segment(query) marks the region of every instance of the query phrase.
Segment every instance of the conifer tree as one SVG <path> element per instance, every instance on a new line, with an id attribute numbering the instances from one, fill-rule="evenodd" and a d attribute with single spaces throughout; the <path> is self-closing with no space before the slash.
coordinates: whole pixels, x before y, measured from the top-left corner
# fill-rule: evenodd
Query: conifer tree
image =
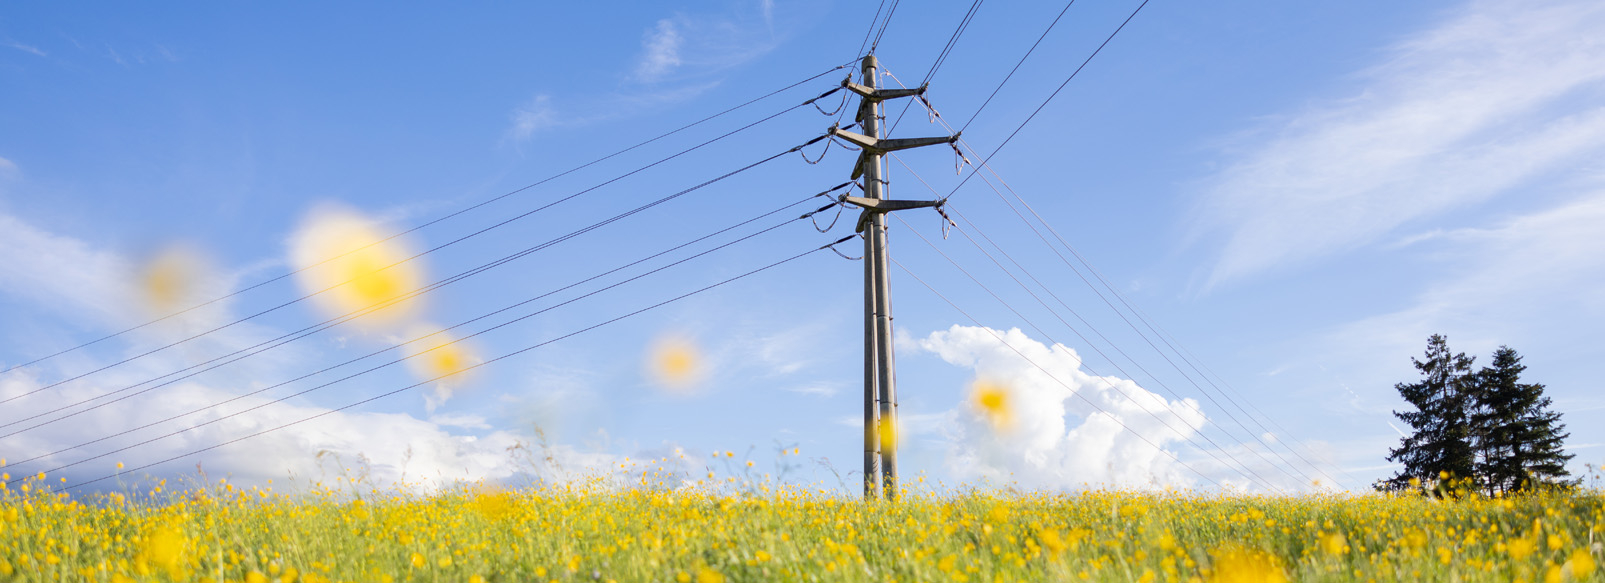
<path id="1" fill-rule="evenodd" d="M 1411 359 L 1423 378 L 1416 383 L 1399 383 L 1395 387 L 1403 398 L 1415 407 L 1415 411 L 1395 412 L 1396 416 L 1411 426 L 1415 433 L 1404 438 L 1398 448 L 1390 450 L 1388 460 L 1402 463 L 1404 468 L 1384 484 L 1393 489 L 1405 489 L 1413 478 L 1424 484 L 1429 484 L 1445 475 L 1462 478 L 1472 476 L 1476 469 L 1470 418 L 1473 403 L 1471 396 L 1475 384 L 1471 369 L 1473 359 L 1462 353 L 1451 353 L 1444 336 L 1435 334 L 1429 338 L 1424 360 Z"/>
<path id="2" fill-rule="evenodd" d="M 1477 373 L 1474 395 L 1478 402 L 1471 422 L 1478 441 L 1478 474 L 1490 495 L 1529 488 L 1542 483 L 1564 483 L 1569 474 L 1564 464 L 1574 456 L 1563 454 L 1562 441 L 1569 436 L 1560 422 L 1560 414 L 1549 410 L 1550 398 L 1543 396 L 1544 385 L 1520 382 L 1520 374 L 1526 369 L 1517 351 L 1502 345 L 1494 354 L 1491 364 Z"/>

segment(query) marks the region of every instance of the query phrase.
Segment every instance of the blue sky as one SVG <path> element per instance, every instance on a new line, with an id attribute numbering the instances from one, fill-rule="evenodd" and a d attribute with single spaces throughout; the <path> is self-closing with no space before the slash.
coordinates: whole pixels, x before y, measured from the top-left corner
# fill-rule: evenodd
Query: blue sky
<path id="1" fill-rule="evenodd" d="M 990 166 L 1126 299 L 1189 354 L 1184 361 L 1107 289 L 1084 284 L 1071 253 L 1045 245 L 978 176 L 951 197 L 962 227 L 944 237 L 935 213 L 910 210 L 891 222 L 897 342 L 903 473 L 949 484 L 1012 481 L 1038 489 L 1098 484 L 1309 489 L 1311 479 L 1355 489 L 1394 472 L 1383 457 L 1399 438 L 1394 383 L 1415 380 L 1410 362 L 1433 332 L 1484 363 L 1498 345 L 1514 346 L 1565 417 L 1575 473 L 1605 461 L 1604 399 L 1595 385 L 1605 298 L 1605 165 L 1605 7 L 1581 1 L 1201 5 L 1153 1 L 996 156 Z M 215 298 L 288 272 L 293 239 L 316 209 L 341 204 L 389 233 L 414 228 L 823 72 L 828 74 L 688 130 L 409 233 L 408 245 L 427 250 L 601 183 L 796 105 L 839 84 L 874 15 L 874 3 L 746 1 L 612 5 L 294 8 L 235 5 L 193 7 L 9 6 L 0 15 L 0 365 L 8 369 L 146 321 L 132 274 L 174 244 L 207 257 L 195 293 Z M 54 474 L 74 482 L 148 464 L 316 414 L 316 420 L 136 472 L 176 478 L 203 469 L 244 482 L 327 476 L 364 459 L 375 482 L 572 476 L 667 455 L 693 479 L 749 458 L 757 471 L 830 487 L 854 482 L 861 448 L 861 266 L 823 250 L 693 297 L 486 365 L 450 396 L 426 385 L 334 413 L 328 411 L 419 382 L 399 365 L 270 404 L 342 373 L 257 391 L 406 340 L 408 330 L 340 327 L 38 429 L 18 422 L 313 325 L 328 315 L 302 302 L 103 371 L 85 374 L 303 295 L 288 278 L 170 320 L 0 376 L 0 452 L 16 475 L 82 462 Z M 846 180 L 854 154 L 834 146 L 816 166 L 791 153 L 646 211 L 428 294 L 419 319 L 448 326 L 550 291 L 808 197 Z M 822 134 L 835 119 L 804 107 L 419 259 L 426 282 L 450 276 L 783 152 Z M 825 244 L 851 232 L 851 213 L 824 235 L 801 221 L 472 339 L 482 360 L 536 345 Z M 1124 0 L 1077 3 L 963 134 L 975 151 L 992 152 L 1139 4 Z M 984 3 L 930 84 L 929 100 L 953 126 L 967 121 L 1064 5 Z M 893 83 L 921 80 L 971 3 L 927 2 L 899 7 L 876 50 Z M 952 150 L 927 147 L 888 160 L 893 197 L 929 199 L 960 184 Z M 654 343 L 672 336 L 697 346 L 701 376 L 690 389 L 665 390 L 644 371 Z M 976 379 L 1007 386 L 1018 411 L 1010 429 L 991 428 L 966 398 Z M 970 242 L 986 235 L 1045 287 L 1034 298 Z M 818 198 L 692 247 L 701 250 L 817 208 Z M 944 135 L 917 104 L 893 136 Z M 66 448 L 236 397 L 232 403 L 77 449 Z M 647 268 L 540 299 L 503 317 L 530 312 Z M 545 451 L 557 465 L 532 464 L 519 451 Z M 909 276 L 910 271 L 959 306 L 973 321 Z M 162 440 L 142 442 L 210 419 L 219 421 Z"/>

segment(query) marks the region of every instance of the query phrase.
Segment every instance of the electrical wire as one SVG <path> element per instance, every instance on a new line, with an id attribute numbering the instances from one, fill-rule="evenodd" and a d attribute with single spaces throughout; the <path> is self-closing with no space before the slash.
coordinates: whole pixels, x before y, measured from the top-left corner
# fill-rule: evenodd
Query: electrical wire
<path id="1" fill-rule="evenodd" d="M 502 355 L 466 368 L 461 372 L 485 366 L 619 321 L 669 304 L 761 272 L 828 248 L 835 243 L 818 247 L 704 287 L 567 334 Z M 394 395 L 447 378 L 452 375 L 442 375 L 437 377 L 316 414 L 227 441 L 133 468 L 126 471 L 141 471 L 166 463 L 243 441 Z M 115 477 L 119 474 L 109 474 L 97 478 L 81 481 L 66 487 L 69 490 Z M 159 437 L 136 445 L 143 445 L 163 437 Z M 232 414 L 207 423 L 230 418 Z M 835 242 L 840 243 L 852 237 L 847 237 Z"/>
<path id="2" fill-rule="evenodd" d="M 715 178 L 566 234 L 457 274 L 376 305 L 357 310 L 226 355 L 126 387 L 4 424 L 0 428 L 12 426 L 131 390 L 145 384 L 191 370 L 272 343 L 272 345 L 221 363 L 165 381 L 159 384 L 0 436 L 2 439 L 67 419 L 142 394 L 158 389 L 312 335 L 356 318 L 492 269 L 670 201 L 752 168 L 790 153 L 794 148 Z M 848 182 L 814 196 L 823 196 L 853 184 Z"/>
<path id="3" fill-rule="evenodd" d="M 381 272 L 448 247 L 540 212 L 676 158 L 807 105 L 840 90 L 840 86 L 810 100 L 741 127 L 621 175 L 612 178 L 544 205 L 483 228 L 377 269 L 373 273 Z M 354 279 L 327 287 L 233 321 L 78 375 L 0 400 L 0 405 L 50 389 L 171 348 L 301 302 L 354 281 Z M 797 147 L 767 159 L 766 161 L 797 151 L 804 147 L 825 139 L 821 136 Z"/>
<path id="4" fill-rule="evenodd" d="M 1086 65 L 1102 51 L 1147 4 L 1151 0 L 1143 0 L 1141 4 L 1085 59 L 1034 111 L 989 154 L 981 160 L 983 166 L 1002 149 L 1053 100 Z M 963 186 L 976 172 L 972 172 L 961 180 L 945 198 L 949 198 Z"/>
<path id="5" fill-rule="evenodd" d="M 879 20 L 881 12 L 885 8 L 886 0 L 881 0 L 873 17 L 869 27 L 854 60 L 857 60 L 866 54 L 864 49 L 868 46 L 868 42 L 875 30 L 875 26 Z"/>
<path id="6" fill-rule="evenodd" d="M 979 115 L 1012 77 L 1046 37 L 1073 5 L 1076 0 L 1070 0 L 1050 24 L 981 105 L 961 127 L 961 133 Z"/>
<path id="7" fill-rule="evenodd" d="M 1275 484 L 1227 452 L 1201 431 L 1197 434 L 1238 464 L 1237 469 L 1219 458 L 1213 451 L 1203 448 L 1184 432 L 1176 428 L 1133 397 L 1126 391 L 1116 385 L 1084 362 L 1080 364 L 1106 385 L 1140 408 L 1157 422 L 1173 432 L 1180 438 L 1223 465 L 1237 472 L 1247 479 L 1257 481 L 1268 489 L 1276 489 Z M 913 228 L 900 216 L 894 214 L 894 217 L 925 243 L 973 282 L 1051 343 L 1058 344 L 1054 339 L 1032 320 L 1019 311 L 933 243 Z M 1012 274 L 993 258 L 992 260 L 997 266 L 1013 279 Z M 977 250 L 982 248 L 971 239 L 972 244 L 976 244 Z M 961 234 L 965 234 L 964 229 L 958 229 Z M 1015 279 L 1024 288 L 1024 284 Z M 987 253 L 982 249 L 983 254 Z"/>
<path id="8" fill-rule="evenodd" d="M 884 20 L 882 20 L 880 30 L 876 35 L 874 41 L 870 46 L 868 54 L 875 54 L 877 48 L 896 10 L 900 5 L 900 0 L 893 0 Z"/>
<path id="9" fill-rule="evenodd" d="M 13 465 L 27 464 L 206 411 L 353 364 L 468 325 L 537 301 L 641 264 L 774 215 L 820 196 L 814 195 L 695 239 L 579 281 L 512 304 L 443 329 L 306 374 L 183 413 L 55 451 L 16 461 Z M 419 353 L 407 356 L 289 395 L 259 404 L 248 411 L 278 403 L 418 357 L 437 349 L 464 341 L 635 281 L 773 231 L 827 209 L 835 205 L 827 205 L 817 210 L 783 222 L 557 304 L 512 319 Z M 87 460 L 46 471 L 53 472 Z"/>
<path id="10" fill-rule="evenodd" d="M 1181 459 L 1173 453 L 1163 448 L 1128 426 L 1094 402 L 1088 399 L 1044 367 L 1008 343 L 994 331 L 984 325 L 927 282 L 897 260 L 888 257 L 892 264 L 896 265 L 943 301 L 970 320 L 977 326 L 987 331 L 1002 345 L 1007 347 L 1036 368 L 1062 386 L 1072 394 L 1096 410 L 1104 413 L 1128 432 L 1200 477 L 1220 488 L 1221 483 Z"/>
<path id="11" fill-rule="evenodd" d="M 983 164 L 984 168 L 1006 188 L 1015 199 L 1031 213 L 1055 238 L 1068 251 L 1114 296 L 1173 352 L 1240 412 L 1267 434 L 1271 431 L 1265 424 L 1248 412 L 1241 402 L 1248 399 L 1233 387 L 1232 392 L 1237 395 L 1235 399 L 1198 369 L 1202 362 L 1196 363 L 1196 355 L 1189 359 L 1190 352 L 1185 352 L 1170 341 L 1162 331 L 1121 293 L 1104 278 L 1088 260 L 1077 251 L 1038 213 L 989 165 Z M 1213 398 L 1195 381 L 1183 371 L 1139 329 L 1117 308 L 1108 299 L 1095 285 L 1061 253 L 1048 240 L 987 178 L 984 174 L 982 179 L 1004 203 L 1080 279 L 1134 331 L 1191 383 L 1214 402 Z M 1278 440 L 1284 449 L 1313 470 L 1322 474 L 1335 484 L 1342 485 L 1341 481 L 1335 478 L 1323 468 L 1309 459 L 1282 440 Z M 1221 407 L 1230 419 L 1255 440 L 1272 452 L 1277 451 L 1259 435 L 1249 429 L 1228 410 Z M 1293 434 L 1248 401 L 1248 408 L 1252 409 L 1284 434 L 1289 435 Z M 1341 468 L 1337 469 L 1356 483 L 1364 483 Z M 1287 464 L 1292 465 L 1290 460 L 1282 458 Z M 1277 457 L 1282 457 L 1280 453 L 1276 453 Z"/>
<path id="12" fill-rule="evenodd" d="M 26 362 L 4 369 L 0 374 L 4 374 L 54 358 L 146 327 L 284 279 L 306 270 L 361 250 L 411 233 L 549 182 L 699 125 L 842 69 L 856 60 L 848 62 L 680 127 L 532 183 L 397 233 L 373 243 L 324 260 L 314 264 L 267 279 L 212 299 L 123 330 Z"/>
<path id="13" fill-rule="evenodd" d="M 1189 375 L 1178 366 L 1161 350 L 1155 345 L 1151 339 L 1127 319 L 1124 313 L 1114 306 L 1085 276 L 1081 274 L 1079 270 L 1069 263 L 1068 259 L 1064 258 L 1052 244 L 1047 241 L 1030 221 L 1026 220 L 1024 216 L 1003 195 L 1001 191 L 987 179 L 985 175 L 982 175 L 982 179 L 988 186 L 1024 223 L 1052 250 L 1057 254 L 1063 263 L 1068 267 L 1107 305 L 1141 337 L 1164 359 L 1183 376 L 1184 380 L 1185 379 L 1202 393 L 1214 404 L 1224 412 L 1231 421 L 1244 431 L 1252 440 L 1256 441 L 1279 458 L 1290 467 L 1298 468 L 1296 464 L 1294 464 L 1273 447 L 1260 435 L 1249 429 L 1228 409 L 1223 406 Z M 985 160 L 978 166 L 971 165 L 975 167 L 975 173 L 980 173 L 981 168 L 990 173 L 1002 183 L 1021 204 L 1026 206 L 1039 221 L 1052 232 L 1062 245 L 1067 249 L 1085 266 L 1097 276 L 1101 283 L 1119 298 L 1133 314 L 1138 316 L 1152 330 L 1154 327 L 1152 323 L 1143 318 L 1142 314 L 1131 305 L 1128 300 L 1111 285 L 1099 274 L 1096 271 L 1088 261 L 1076 251 L 1054 230 L 1047 224 L 1045 219 L 1027 204 L 1021 196 L 1009 186 L 989 163 Z M 1228 395 L 1217 385 L 1208 379 L 1210 378 L 1199 373 L 1205 380 L 1209 384 L 1229 402 L 1264 431 L 1268 433 L 1269 429 L 1262 423 L 1249 414 L 1244 410 L 1242 405 L 1235 399 Z M 1309 467 L 1313 470 L 1324 475 L 1333 482 L 1341 485 L 1341 482 L 1332 477 L 1330 473 L 1327 472 L 1319 466 L 1283 442 L 1282 447 L 1305 463 Z M 935 111 L 928 101 L 924 101 L 925 106 L 930 109 L 931 115 L 941 123 L 945 129 L 951 132 L 953 129 L 940 114 Z M 1125 356 L 1157 382 L 1162 386 L 1165 386 L 1162 381 L 1159 381 L 1157 376 L 1150 373 L 1139 363 L 1125 354 L 1117 345 L 1115 349 Z M 927 188 L 932 190 L 933 194 L 938 194 L 940 199 L 940 196 L 927 182 L 904 163 L 894 153 L 893 157 L 899 161 L 899 163 L 904 165 L 921 183 L 925 184 Z M 1197 372 L 1197 367 L 1191 362 L 1187 360 L 1186 356 L 1177 351 L 1174 346 L 1170 346 L 1170 342 L 1165 342 L 1179 357 Z M 974 154 L 979 155 L 966 141 L 960 138 L 959 144 L 968 149 Z M 1345 470 L 1339 469 L 1341 472 L 1353 479 L 1355 478 Z M 1249 449 L 1263 459 L 1263 455 L 1259 454 L 1257 450 Z M 1093 331 L 1103 338 L 1103 335 L 1094 328 Z M 1239 392 L 1238 397 L 1247 400 Z M 1163 335 L 1160 335 L 1161 340 L 1164 341 Z M 958 151 L 957 144 L 954 151 Z M 1284 428 L 1283 433 L 1288 433 Z M 962 151 L 958 154 L 962 157 Z M 964 161 L 969 161 L 965 157 Z M 1264 416 L 1262 411 L 1260 416 Z M 1300 469 L 1300 473 L 1305 473 Z M 1076 317 L 1080 318 L 1079 313 Z M 1167 392 L 1170 389 L 1166 387 Z M 1085 319 L 1081 320 L 1086 323 Z M 1258 411 L 1257 407 L 1253 408 Z M 1072 310 L 1072 314 L 1076 313 Z M 1287 471 L 1282 469 L 1284 473 Z M 1307 473 L 1305 477 L 1309 477 Z M 1000 252 L 1003 249 L 999 248 Z"/>
<path id="14" fill-rule="evenodd" d="M 924 87 L 928 85 L 936 73 L 945 62 L 959 39 L 967 29 L 984 0 L 975 0 L 958 25 L 918 86 Z M 889 127 L 886 134 L 891 135 L 892 131 L 897 127 L 912 105 L 912 101 L 906 103 L 902 111 Z M 922 99 L 923 95 L 915 98 Z"/>
<path id="15" fill-rule="evenodd" d="M 1116 352 L 1129 361 L 1161 388 L 1173 399 L 1181 399 L 1180 394 L 1173 390 L 1156 375 L 1147 370 L 1140 362 L 1133 358 L 1100 331 L 1094 325 L 1072 308 L 1035 275 L 998 244 L 958 210 L 950 204 L 945 206 L 969 226 L 969 230 L 973 230 L 1031 280 L 1064 308 L 1068 311 L 1105 343 L 1109 344 Z M 1105 352 L 1100 347 L 1068 321 L 1029 287 L 1005 267 L 989 252 L 978 243 L 965 229 L 960 228 L 948 218 L 944 223 L 944 238 L 949 223 L 996 266 L 1025 291 L 1045 309 L 1100 356 L 1110 363 L 1119 373 L 1127 378 L 1136 378 Z M 1023 319 L 1035 329 L 1050 342 L 1058 343 L 1052 336 L 1020 313 L 1000 297 L 993 293 L 994 297 L 1007 308 Z M 920 182 L 935 195 L 940 195 L 921 176 L 893 153 L 893 157 L 902 165 Z M 1271 461 L 1257 451 L 1250 449 L 1265 464 L 1275 467 L 1284 474 L 1296 481 L 1300 480 L 1299 476 L 1294 476 L 1284 468 Z M 951 263 L 958 267 L 957 263 L 936 247 L 918 231 L 913 232 Z M 1206 441 L 1217 450 L 1225 453 L 1226 449 L 1206 434 L 1200 432 L 1199 436 Z M 1246 469 L 1246 464 L 1229 453 L 1225 454 Z M 1170 425 L 1171 429 L 1192 444 L 1192 440 Z M 975 282 L 990 293 L 992 293 L 984 284 L 972 277 Z M 912 226 L 900 217 L 897 218 L 912 230 Z M 1086 365 L 1089 371 L 1098 374 L 1090 365 Z M 1216 457 L 1217 461 L 1229 467 L 1230 466 Z M 1169 426 L 1156 416 L 1155 419 Z M 946 212 L 939 210 L 945 218 Z M 1284 457 L 1283 462 L 1291 464 Z M 1199 447 L 1200 451 L 1209 451 Z M 1111 384 L 1111 388 L 1119 389 Z M 1306 474 L 1305 479 L 1310 477 Z M 1195 447 L 1199 444 L 1193 443 Z"/>

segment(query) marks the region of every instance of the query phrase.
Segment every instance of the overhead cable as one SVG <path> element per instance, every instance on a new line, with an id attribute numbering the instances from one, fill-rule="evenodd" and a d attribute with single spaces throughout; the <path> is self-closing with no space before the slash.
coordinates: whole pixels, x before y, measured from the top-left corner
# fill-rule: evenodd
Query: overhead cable
<path id="1" fill-rule="evenodd" d="M 227 404 L 335 370 L 480 321 L 630 268 L 774 215 L 820 196 L 814 195 L 709 234 L 568 285 L 526 299 L 440 330 L 284 381 L 232 397 L 228 399 L 113 434 L 15 462 L 13 466 L 27 464 L 189 416 L 212 410 Z M 675 261 L 548 307 L 511 319 L 418 353 L 398 358 L 371 368 L 288 395 L 261 403 L 238 414 L 272 405 L 421 356 L 429 352 L 464 341 L 596 295 L 768 233 L 827 209 L 834 205 L 827 205 L 816 210 Z M 82 463 L 87 459 L 46 471 L 53 472 Z M 180 431 L 189 431 L 207 424 L 203 423 Z M 126 448 L 103 454 L 119 453 Z"/>
<path id="2" fill-rule="evenodd" d="M 1179 437 L 1226 467 L 1251 480 L 1257 481 L 1268 489 L 1275 489 L 1276 485 L 1244 463 L 1232 456 L 1207 436 L 1199 432 L 1199 436 L 1210 442 L 1217 449 L 1239 464 L 1237 468 L 1219 458 L 1211 451 L 1196 444 L 1191 437 L 1162 418 L 1124 390 L 1083 362 L 1080 364 L 1107 386 L 1121 395 L 1127 400 L 1136 405 L 1161 425 L 1169 429 Z M 1058 344 L 1052 337 L 981 281 L 911 226 L 900 216 L 895 217 L 913 233 L 974 283 L 1051 343 Z M 1005 268 L 1005 274 L 1014 277 Z M 964 229 L 959 229 L 960 234 L 964 233 Z M 1001 264 L 997 264 L 1001 270 Z"/>
<path id="3" fill-rule="evenodd" d="M 1167 456 L 1193 473 L 1218 487 L 1222 486 L 1220 482 L 1202 472 L 1125 424 L 1117 417 L 1083 395 L 1050 371 L 1014 347 L 963 309 L 908 268 L 895 259 L 888 258 L 893 263 L 977 326 L 991 334 L 999 343 L 1014 352 L 1027 362 L 1062 386 L 1073 395 L 1094 409 L 1105 414 L 1129 433 L 1150 446 L 1156 451 Z"/>
<path id="4" fill-rule="evenodd" d="M 0 436 L 4 438 L 49 424 L 177 382 L 308 336 L 394 304 L 497 267 L 675 199 L 798 150 L 804 146 L 822 140 L 823 135 L 807 143 L 749 164 L 720 176 L 569 233 L 411 291 L 378 305 L 370 306 L 232 353 L 121 389 L 5 424 L 0 427 L 8 427 L 118 393 L 130 390 L 141 385 L 186 371 L 272 343 L 277 343 L 211 367 L 182 376 L 134 393 Z M 852 183 L 845 183 L 826 192 L 838 190 Z"/>
<path id="5" fill-rule="evenodd" d="M 855 63 L 856 59 L 685 125 L 532 183 L 429 221 L 370 244 L 301 268 L 250 285 L 226 294 L 140 324 L 4 369 L 3 374 L 42 362 L 138 330 L 287 278 L 301 272 L 367 248 L 411 233 L 538 186 L 668 137 L 817 79 Z"/>
<path id="6" fill-rule="evenodd" d="M 374 273 L 381 272 L 456 244 L 540 212 L 661 164 L 797 109 L 840 90 L 839 86 L 807 101 L 686 149 L 541 206 L 379 268 Z M 0 400 L 1 404 L 32 395 L 93 374 L 130 362 L 279 310 L 350 283 L 356 279 L 339 283 L 207 330 L 81 374 Z M 764 160 L 764 162 L 798 151 L 803 147 L 824 140 L 824 135 L 787 151 Z"/>
<path id="7" fill-rule="evenodd" d="M 684 299 L 761 272 L 828 248 L 835 244 L 849 240 L 850 236 L 829 244 L 818 247 L 704 287 L 567 334 L 505 354 L 471 366 L 467 370 L 477 368 L 543 347 L 551 344 Z M 125 471 L 140 471 L 273 432 L 355 407 L 441 380 L 451 375 L 443 375 L 438 377 L 423 381 L 352 403 L 247 435 L 130 469 Z M 69 490 L 116 477 L 117 473 L 78 482 L 67 487 Z"/>

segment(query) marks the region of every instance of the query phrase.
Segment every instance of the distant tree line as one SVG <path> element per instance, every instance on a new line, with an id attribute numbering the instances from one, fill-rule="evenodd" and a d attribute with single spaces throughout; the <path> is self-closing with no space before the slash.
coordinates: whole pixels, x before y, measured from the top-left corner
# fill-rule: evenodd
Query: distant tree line
<path id="1" fill-rule="evenodd" d="M 1492 497 L 1546 485 L 1573 485 L 1564 464 L 1574 456 L 1563 453 L 1563 440 L 1567 438 L 1559 413 L 1549 410 L 1551 402 L 1541 384 L 1521 382 L 1520 374 L 1526 369 L 1516 351 L 1504 345 L 1494 352 L 1491 364 L 1473 372 L 1473 357 L 1451 352 L 1443 335 L 1429 337 L 1424 360 L 1411 358 L 1422 377 L 1418 382 L 1396 384 L 1397 391 L 1415 410 L 1394 413 L 1415 431 L 1402 439 L 1400 446 L 1391 450 L 1387 460 L 1404 464 L 1404 468 L 1390 479 L 1378 481 L 1378 490 L 1441 489 L 1448 480 L 1465 481 Z"/>

